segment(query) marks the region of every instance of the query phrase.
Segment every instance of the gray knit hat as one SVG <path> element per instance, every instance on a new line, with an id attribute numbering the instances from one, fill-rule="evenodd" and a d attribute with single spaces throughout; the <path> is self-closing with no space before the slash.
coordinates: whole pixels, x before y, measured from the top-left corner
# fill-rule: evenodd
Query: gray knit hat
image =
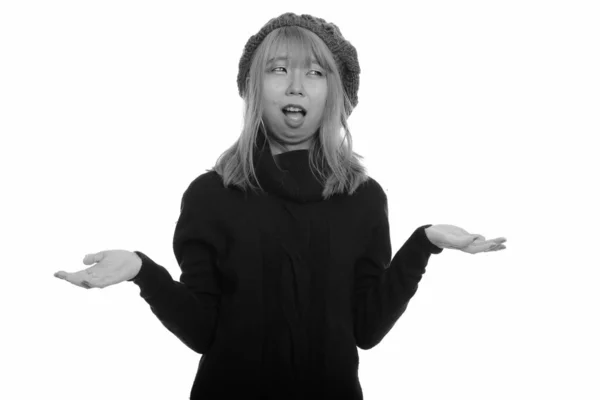
<path id="1" fill-rule="evenodd" d="M 293 13 L 286 13 L 272 19 L 262 27 L 260 31 L 248 40 L 239 63 L 239 70 L 237 81 L 240 97 L 244 95 L 247 77 L 254 52 L 269 33 L 278 28 L 286 26 L 298 26 L 310 30 L 323 40 L 331 52 L 341 76 L 344 88 L 353 108 L 357 106 L 360 69 L 356 50 L 353 45 L 344 38 L 336 25 L 310 15 L 304 14 L 299 16 Z M 352 110 L 347 110 L 349 114 Z"/>

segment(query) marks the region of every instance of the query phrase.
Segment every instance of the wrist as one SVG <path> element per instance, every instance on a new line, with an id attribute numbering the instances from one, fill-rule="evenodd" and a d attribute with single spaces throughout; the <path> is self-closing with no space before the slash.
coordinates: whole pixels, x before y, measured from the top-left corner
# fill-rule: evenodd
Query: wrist
<path id="1" fill-rule="evenodd" d="M 132 280 L 137 277 L 141 269 L 143 262 L 143 261 L 139 255 L 134 251 L 132 253 L 134 257 L 134 266 L 133 277 L 129 279 Z"/>
<path id="2" fill-rule="evenodd" d="M 425 228 L 424 231 L 427 238 L 432 244 L 434 242 L 431 239 L 430 232 L 430 228 L 432 227 L 427 227 L 429 228 Z"/>

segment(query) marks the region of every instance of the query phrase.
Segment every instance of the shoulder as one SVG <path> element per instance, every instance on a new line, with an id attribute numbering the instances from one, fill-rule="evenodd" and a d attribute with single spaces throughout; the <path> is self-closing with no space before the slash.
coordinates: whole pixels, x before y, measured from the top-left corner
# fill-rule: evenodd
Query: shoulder
<path id="1" fill-rule="evenodd" d="M 356 190 L 351 196 L 347 198 L 349 207 L 351 207 L 353 215 L 358 218 L 364 218 L 369 221 L 378 221 L 387 216 L 388 212 L 388 202 L 386 192 L 378 181 L 371 177 L 368 177 L 364 182 L 360 184 Z"/>
<path id="2" fill-rule="evenodd" d="M 356 192 L 361 201 L 377 205 L 387 204 L 387 196 L 385 191 L 378 181 L 371 177 L 368 177 L 368 179 L 360 185 Z"/>
<path id="3" fill-rule="evenodd" d="M 369 189 L 373 195 L 375 195 L 379 197 L 386 197 L 386 195 L 385 191 L 378 181 L 371 177 L 369 177 L 367 181 L 364 183 L 368 184 Z"/>
<path id="4" fill-rule="evenodd" d="M 188 187 L 187 191 L 219 190 L 224 188 L 221 178 L 215 170 L 209 170 L 204 173 L 200 175 L 193 180 Z"/>
<path id="5" fill-rule="evenodd" d="M 183 201 L 205 202 L 208 201 L 212 203 L 226 192 L 221 178 L 215 170 L 210 170 L 195 178 L 188 186 L 183 195 Z"/>

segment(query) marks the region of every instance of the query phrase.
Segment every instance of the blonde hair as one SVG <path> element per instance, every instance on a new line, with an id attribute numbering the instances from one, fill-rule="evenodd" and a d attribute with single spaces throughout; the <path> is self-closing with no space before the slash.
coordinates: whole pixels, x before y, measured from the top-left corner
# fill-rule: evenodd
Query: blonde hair
<path id="1" fill-rule="evenodd" d="M 341 77 L 332 54 L 323 41 L 314 33 L 304 28 L 296 26 L 286 26 L 275 30 L 268 34 L 256 50 L 251 63 L 245 91 L 243 95 L 245 105 L 244 114 L 244 122 L 241 134 L 237 141 L 219 157 L 216 164 L 210 171 L 214 170 L 221 176 L 225 187 L 233 185 L 243 190 L 262 190 L 254 169 L 253 150 L 256 146 L 259 129 L 263 131 L 270 144 L 272 139 L 267 135 L 262 119 L 262 89 L 266 63 L 283 44 L 288 50 L 287 54 L 309 63 L 312 55 L 326 72 L 328 91 L 321 125 L 309 149 L 309 165 L 314 176 L 324 185 L 323 198 L 327 199 L 335 194 L 353 194 L 360 185 L 369 179 L 365 168 L 360 161 L 363 157 L 352 151 L 352 138 L 347 124 L 348 114 L 353 109 L 342 85 Z M 258 187 L 252 183 L 252 176 L 258 183 Z M 345 133 L 343 139 L 340 134 L 342 127 Z"/>

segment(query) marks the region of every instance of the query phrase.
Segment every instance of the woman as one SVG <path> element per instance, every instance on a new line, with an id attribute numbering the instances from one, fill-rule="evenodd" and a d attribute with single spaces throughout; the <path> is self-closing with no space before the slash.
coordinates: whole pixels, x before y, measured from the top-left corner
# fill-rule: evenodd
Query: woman
<path id="1" fill-rule="evenodd" d="M 239 64 L 238 87 L 246 105 L 243 130 L 237 142 L 220 157 L 214 168 L 196 178 L 184 192 L 173 242 L 175 255 L 182 271 L 180 282 L 174 281 L 166 270 L 140 251 L 110 250 L 85 256 L 84 262 L 89 268 L 72 274 L 61 271 L 54 275 L 84 288 L 101 288 L 128 280 L 140 286 L 140 294 L 160 321 L 188 347 L 202 355 L 190 399 L 226 399 L 241 396 L 246 399 L 363 399 L 358 373 L 358 347 L 367 350 L 378 344 L 396 323 L 416 291 L 431 254 L 440 254 L 445 247 L 473 253 L 505 249 L 504 238 L 489 240 L 451 225 L 419 226 L 392 259 L 385 191 L 368 175 L 353 150 L 347 119 L 358 102 L 359 66 L 356 51 L 335 25 L 311 16 L 287 13 L 269 21 L 259 32 L 248 40 Z"/>

